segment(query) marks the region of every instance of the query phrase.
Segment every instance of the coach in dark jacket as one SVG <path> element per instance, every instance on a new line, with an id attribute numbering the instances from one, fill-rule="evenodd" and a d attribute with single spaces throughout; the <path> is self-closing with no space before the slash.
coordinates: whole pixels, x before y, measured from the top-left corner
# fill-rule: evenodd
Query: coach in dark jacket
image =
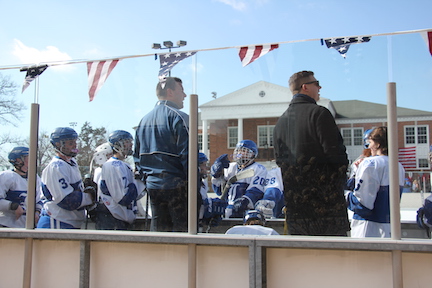
<path id="1" fill-rule="evenodd" d="M 343 187 L 346 180 L 346 171 L 348 163 L 345 146 L 335 121 L 329 110 L 317 104 L 321 87 L 311 71 L 302 71 L 292 75 L 288 83 L 294 96 L 288 108 L 278 121 L 274 130 L 274 143 L 276 162 L 281 167 L 284 184 L 284 193 L 287 217 L 288 233 L 292 235 L 312 235 L 347 236 L 349 225 L 344 196 Z"/>

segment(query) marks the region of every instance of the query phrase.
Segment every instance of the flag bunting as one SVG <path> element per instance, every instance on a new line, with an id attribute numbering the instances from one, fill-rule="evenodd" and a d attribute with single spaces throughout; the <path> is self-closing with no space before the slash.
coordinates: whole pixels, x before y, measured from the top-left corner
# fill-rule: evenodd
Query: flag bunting
<path id="1" fill-rule="evenodd" d="M 429 51 L 432 56 L 432 30 L 429 31 L 421 32 L 421 34 L 427 45 Z"/>
<path id="2" fill-rule="evenodd" d="M 26 76 L 23 85 L 22 90 L 22 94 L 34 79 L 35 79 L 45 71 L 48 67 L 49 66 L 45 64 L 45 65 L 36 66 L 32 66 L 25 68 L 21 68 L 20 72 L 25 71 L 26 71 Z"/>
<path id="3" fill-rule="evenodd" d="M 87 62 L 88 79 L 89 95 L 89 103 L 93 100 L 97 93 L 102 87 L 108 77 L 112 71 L 119 61 L 117 58 L 113 60 L 99 61 L 91 62 Z"/>
<path id="4" fill-rule="evenodd" d="M 244 67 L 251 63 L 262 56 L 275 49 L 279 48 L 279 44 L 266 44 L 264 45 L 247 46 L 241 47 L 239 49 L 239 56 L 242 63 L 243 68 Z"/>
<path id="5" fill-rule="evenodd" d="M 335 49 L 340 53 L 343 58 L 346 58 L 346 54 L 348 51 L 350 45 L 353 44 L 357 44 L 362 43 L 369 42 L 371 38 L 370 36 L 358 36 L 354 37 L 333 38 L 324 39 L 327 48 L 331 48 Z"/>
<path id="6" fill-rule="evenodd" d="M 416 147 L 414 146 L 412 147 L 407 147 L 399 148 L 399 161 L 403 166 L 405 170 L 415 169 L 417 168 L 416 153 Z"/>
<path id="7" fill-rule="evenodd" d="M 180 52 L 160 54 L 159 56 L 160 62 L 160 67 L 158 77 L 159 75 L 159 81 L 162 83 L 173 67 L 178 63 L 186 58 L 187 58 L 196 54 L 196 52 L 192 52 L 188 51 L 189 52 Z"/>

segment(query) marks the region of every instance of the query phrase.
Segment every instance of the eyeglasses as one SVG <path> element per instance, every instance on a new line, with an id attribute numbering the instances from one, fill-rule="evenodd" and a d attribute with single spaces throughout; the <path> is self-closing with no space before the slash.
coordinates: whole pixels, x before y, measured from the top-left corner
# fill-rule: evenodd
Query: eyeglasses
<path id="1" fill-rule="evenodd" d="M 304 84 L 311 84 L 315 83 L 317 85 L 315 86 L 320 86 L 319 83 L 319 82 L 320 81 L 317 80 L 308 82 L 302 84 L 301 86 Z"/>

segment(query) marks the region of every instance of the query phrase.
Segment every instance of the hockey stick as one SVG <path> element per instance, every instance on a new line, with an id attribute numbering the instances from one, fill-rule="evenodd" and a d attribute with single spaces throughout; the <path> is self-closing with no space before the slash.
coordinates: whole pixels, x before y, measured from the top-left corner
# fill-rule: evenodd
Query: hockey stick
<path id="1" fill-rule="evenodd" d="M 223 190 L 222 194 L 220 198 L 222 200 L 226 200 L 229 189 L 232 184 L 239 180 L 240 180 L 254 176 L 255 173 L 253 169 L 246 169 L 248 170 L 241 171 L 235 175 L 229 178 Z"/>

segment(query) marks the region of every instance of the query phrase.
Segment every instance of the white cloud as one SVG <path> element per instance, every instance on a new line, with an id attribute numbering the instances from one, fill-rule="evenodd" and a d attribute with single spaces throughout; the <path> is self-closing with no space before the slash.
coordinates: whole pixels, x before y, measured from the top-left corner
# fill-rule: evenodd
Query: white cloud
<path id="1" fill-rule="evenodd" d="M 259 7 L 267 3 L 270 0 L 214 0 L 216 1 L 231 6 L 232 8 L 236 10 L 243 11 L 247 9 L 249 5 L 254 5 L 255 7 Z"/>
<path id="2" fill-rule="evenodd" d="M 39 50 L 35 48 L 29 47 L 24 44 L 18 39 L 14 39 L 14 42 L 12 54 L 18 58 L 21 63 L 26 64 L 34 64 L 50 62 L 56 62 L 69 61 L 73 59 L 66 53 L 61 51 L 56 47 L 52 46 L 48 46 L 43 50 Z M 73 69 L 72 65 L 61 65 L 59 66 L 54 66 L 52 67 L 61 70 L 69 70 Z"/>
<path id="3" fill-rule="evenodd" d="M 230 6 L 235 10 L 244 11 L 247 7 L 246 1 L 242 0 L 217 0 L 215 1 L 220 2 Z"/>

